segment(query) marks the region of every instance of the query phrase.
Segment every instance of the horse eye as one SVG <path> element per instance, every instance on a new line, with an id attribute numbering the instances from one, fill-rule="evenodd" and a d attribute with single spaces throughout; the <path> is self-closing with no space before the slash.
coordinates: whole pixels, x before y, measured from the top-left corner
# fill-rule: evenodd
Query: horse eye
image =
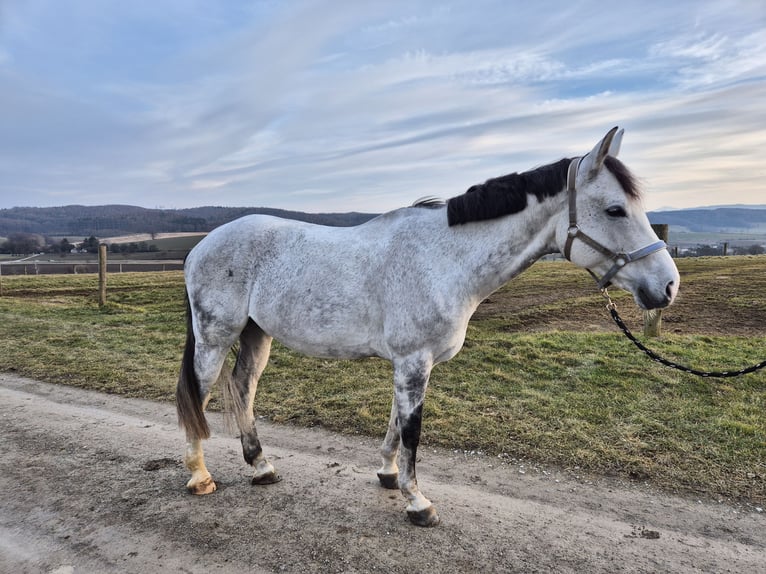
<path id="1" fill-rule="evenodd" d="M 623 207 L 619 206 L 614 206 L 606 209 L 606 213 L 611 217 L 627 217 L 627 214 Z"/>

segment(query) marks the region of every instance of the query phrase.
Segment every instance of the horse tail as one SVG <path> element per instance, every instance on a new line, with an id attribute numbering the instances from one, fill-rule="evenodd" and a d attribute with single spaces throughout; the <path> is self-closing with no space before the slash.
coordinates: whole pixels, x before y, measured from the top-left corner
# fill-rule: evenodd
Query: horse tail
<path id="1" fill-rule="evenodd" d="M 210 429 L 204 414 L 202 398 L 200 392 L 200 385 L 194 367 L 195 346 L 196 341 L 193 329 L 191 307 L 187 291 L 185 291 L 186 311 L 186 325 L 187 329 L 186 340 L 176 392 L 176 403 L 179 425 L 184 428 L 190 441 L 209 438 L 210 434 Z"/>

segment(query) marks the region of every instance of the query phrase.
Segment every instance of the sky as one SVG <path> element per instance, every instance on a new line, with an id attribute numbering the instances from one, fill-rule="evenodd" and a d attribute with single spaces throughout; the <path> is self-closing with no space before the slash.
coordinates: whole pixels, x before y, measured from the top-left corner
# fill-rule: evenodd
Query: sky
<path id="1" fill-rule="evenodd" d="M 124 204 L 155 208 L 181 208 L 207 205 L 269 207 L 315 212 L 380 212 L 410 204 L 425 195 L 449 198 L 484 180 L 588 152 L 614 124 L 626 128 L 620 157 L 644 183 L 646 209 L 734 204 L 766 204 L 766 3 L 762 0 L 622 0 L 618 2 L 563 0 L 373 1 L 333 1 L 73 0 L 0 0 L 0 207 Z"/>

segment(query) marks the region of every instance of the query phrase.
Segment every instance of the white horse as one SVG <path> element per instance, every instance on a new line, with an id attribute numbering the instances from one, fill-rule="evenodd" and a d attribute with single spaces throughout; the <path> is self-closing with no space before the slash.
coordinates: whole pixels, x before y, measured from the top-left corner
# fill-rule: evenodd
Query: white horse
<path id="1" fill-rule="evenodd" d="M 194 494 L 212 493 L 216 487 L 204 463 L 201 441 L 211 434 L 203 413 L 210 391 L 220 374 L 228 351 L 239 340 L 238 358 L 226 390 L 233 403 L 245 460 L 254 467 L 253 485 L 279 481 L 275 468 L 265 458 L 256 431 L 253 408 L 257 382 L 268 360 L 272 338 L 295 350 L 310 356 L 348 359 L 374 356 L 387 359 L 393 364 L 394 396 L 378 476 L 383 487 L 400 489 L 406 499 L 408 516 L 415 525 L 432 526 L 440 521 L 433 505 L 419 490 L 415 470 L 425 392 L 432 367 L 453 357 L 462 347 L 470 318 L 482 300 L 545 254 L 562 253 L 575 264 L 603 277 L 600 286 L 610 282 L 632 293 L 637 304 L 644 309 L 662 308 L 674 301 L 680 276 L 663 242 L 658 241 L 641 206 L 634 178 L 616 157 L 623 131 L 613 128 L 584 158 L 570 158 L 527 172 L 491 179 L 446 202 L 427 201 L 387 213 L 356 227 L 332 228 L 260 215 L 247 216 L 217 228 L 191 251 L 185 265 L 188 314 L 187 340 L 177 390 L 178 419 L 188 435 L 185 462 L 192 475 L 186 487 Z"/>

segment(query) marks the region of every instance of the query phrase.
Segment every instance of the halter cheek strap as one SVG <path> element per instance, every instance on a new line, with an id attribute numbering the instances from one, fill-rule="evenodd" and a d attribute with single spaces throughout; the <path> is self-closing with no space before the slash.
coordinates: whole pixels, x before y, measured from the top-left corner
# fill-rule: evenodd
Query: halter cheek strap
<path id="1" fill-rule="evenodd" d="M 666 242 L 660 240 L 629 253 L 616 253 L 592 238 L 580 229 L 577 223 L 576 180 L 579 167 L 582 158 L 574 158 L 570 163 L 567 175 L 567 190 L 569 201 L 569 225 L 563 253 L 566 259 L 571 261 L 571 250 L 575 239 L 579 239 L 591 248 L 603 254 L 614 262 L 612 266 L 600 279 L 591 269 L 587 270 L 597 282 L 599 289 L 603 289 L 609 286 L 613 277 L 626 265 L 658 251 L 667 248 Z"/>

